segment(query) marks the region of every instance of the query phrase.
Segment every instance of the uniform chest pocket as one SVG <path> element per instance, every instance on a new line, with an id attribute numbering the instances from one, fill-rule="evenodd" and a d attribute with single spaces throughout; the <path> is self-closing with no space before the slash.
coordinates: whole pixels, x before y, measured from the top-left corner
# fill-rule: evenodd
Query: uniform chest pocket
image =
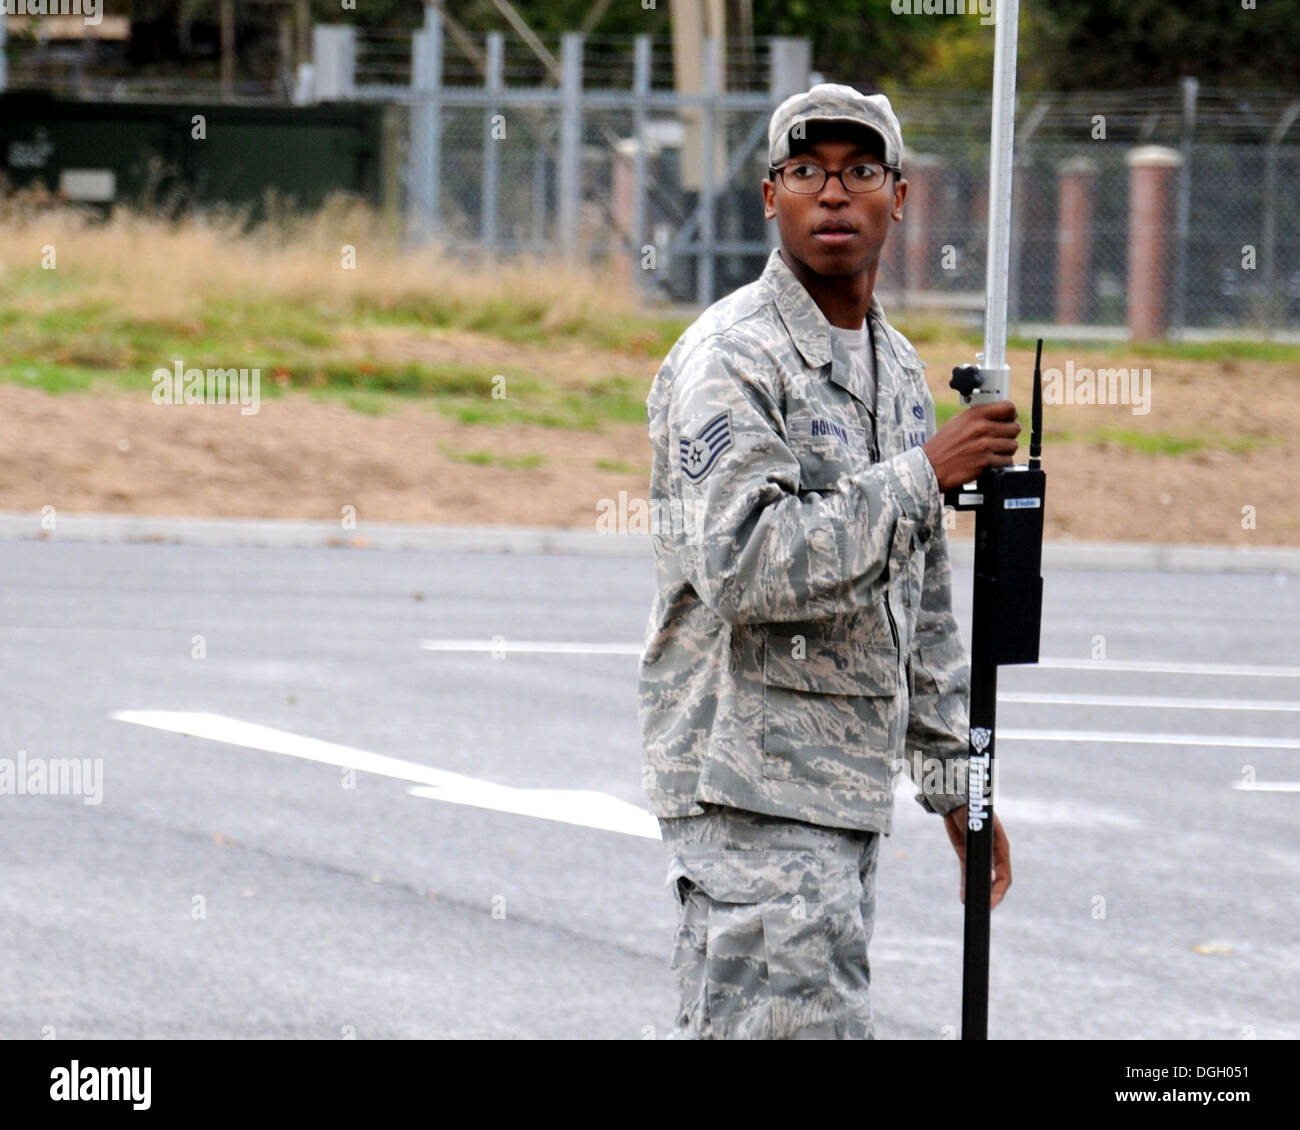
<path id="1" fill-rule="evenodd" d="M 869 437 L 866 429 L 856 418 L 841 411 L 814 411 L 790 415 L 787 421 L 789 444 L 799 461 L 802 490 L 821 491 L 832 489 L 839 477 L 852 473 L 870 462 Z"/>
<path id="2" fill-rule="evenodd" d="M 903 729 L 903 702 L 897 652 L 892 646 L 862 643 L 857 640 L 794 637 L 769 637 L 765 644 L 763 667 L 763 775 L 860 793 L 888 789 L 889 770 Z"/>

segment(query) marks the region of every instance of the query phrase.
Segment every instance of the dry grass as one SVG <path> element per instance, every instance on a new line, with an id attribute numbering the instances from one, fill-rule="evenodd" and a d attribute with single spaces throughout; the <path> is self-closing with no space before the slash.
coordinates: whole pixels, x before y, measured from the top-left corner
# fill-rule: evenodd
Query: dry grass
<path id="1" fill-rule="evenodd" d="M 324 319 L 393 316 L 500 332 L 507 337 L 572 333 L 588 326 L 623 322 L 636 316 L 636 301 L 625 279 L 612 273 L 550 260 L 467 263 L 448 256 L 406 246 L 367 208 L 338 198 L 308 217 L 270 207 L 270 218 L 250 227 L 246 211 L 230 209 L 178 220 L 118 208 L 107 223 L 86 212 L 52 205 L 30 192 L 10 196 L 0 206 L 0 282 L 8 309 L 39 315 L 103 308 L 122 321 L 182 327 L 199 325 L 214 308 L 284 306 L 309 309 Z M 54 248 L 56 270 L 41 269 L 45 247 Z M 346 265 L 347 246 L 355 249 L 355 270 Z"/>

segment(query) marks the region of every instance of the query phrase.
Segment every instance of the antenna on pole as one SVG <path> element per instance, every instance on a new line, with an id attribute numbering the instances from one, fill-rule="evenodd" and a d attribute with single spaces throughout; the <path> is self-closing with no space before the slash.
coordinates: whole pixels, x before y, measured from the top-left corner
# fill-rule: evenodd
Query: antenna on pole
<path id="1" fill-rule="evenodd" d="M 1034 471 L 1041 466 L 1042 417 L 1042 395 L 1041 358 L 1043 341 L 1040 337 L 1037 342 L 1033 379 L 1029 468 Z"/>

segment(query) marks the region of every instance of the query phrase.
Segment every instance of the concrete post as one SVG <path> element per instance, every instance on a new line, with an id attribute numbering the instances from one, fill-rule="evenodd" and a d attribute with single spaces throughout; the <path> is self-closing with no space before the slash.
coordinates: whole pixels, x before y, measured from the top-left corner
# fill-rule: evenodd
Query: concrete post
<path id="1" fill-rule="evenodd" d="M 1142 146 L 1130 151 L 1125 158 L 1129 168 L 1128 317 L 1130 340 L 1161 338 L 1167 333 L 1172 305 L 1170 292 L 1171 272 L 1169 261 L 1172 239 L 1175 175 L 1183 160 L 1176 150 L 1159 146 Z"/>
<path id="2" fill-rule="evenodd" d="M 345 100 L 355 98 L 355 28 L 350 25 L 315 25 L 312 30 L 312 38 L 315 96 L 318 101 Z"/>
<path id="3" fill-rule="evenodd" d="M 1090 267 L 1092 232 L 1093 199 L 1098 166 L 1092 158 L 1076 157 L 1060 162 L 1057 168 L 1058 195 L 1056 323 L 1061 326 L 1082 324 L 1088 316 L 1091 288 Z"/>
<path id="4" fill-rule="evenodd" d="M 769 72 L 769 90 L 774 106 L 793 94 L 809 90 L 809 78 L 811 71 L 811 41 L 801 37 L 773 37 L 770 41 Z"/>

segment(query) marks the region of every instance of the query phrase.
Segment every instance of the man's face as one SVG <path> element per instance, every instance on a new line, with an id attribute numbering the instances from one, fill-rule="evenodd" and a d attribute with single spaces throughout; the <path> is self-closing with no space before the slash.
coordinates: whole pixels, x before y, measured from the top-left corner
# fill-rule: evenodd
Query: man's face
<path id="1" fill-rule="evenodd" d="M 865 193 L 849 193 L 837 177 L 828 177 L 820 192 L 805 195 L 788 191 L 778 175 L 762 183 L 766 219 L 776 218 L 783 250 L 817 274 L 835 277 L 858 275 L 878 260 L 891 221 L 901 220 L 907 185 L 906 179 L 895 185 L 890 172 L 881 188 Z M 802 162 L 815 164 L 834 172 L 865 161 L 883 165 L 883 141 L 874 132 L 846 130 L 827 126 L 819 136 L 811 130 L 808 142 L 793 144 L 785 168 Z"/>

